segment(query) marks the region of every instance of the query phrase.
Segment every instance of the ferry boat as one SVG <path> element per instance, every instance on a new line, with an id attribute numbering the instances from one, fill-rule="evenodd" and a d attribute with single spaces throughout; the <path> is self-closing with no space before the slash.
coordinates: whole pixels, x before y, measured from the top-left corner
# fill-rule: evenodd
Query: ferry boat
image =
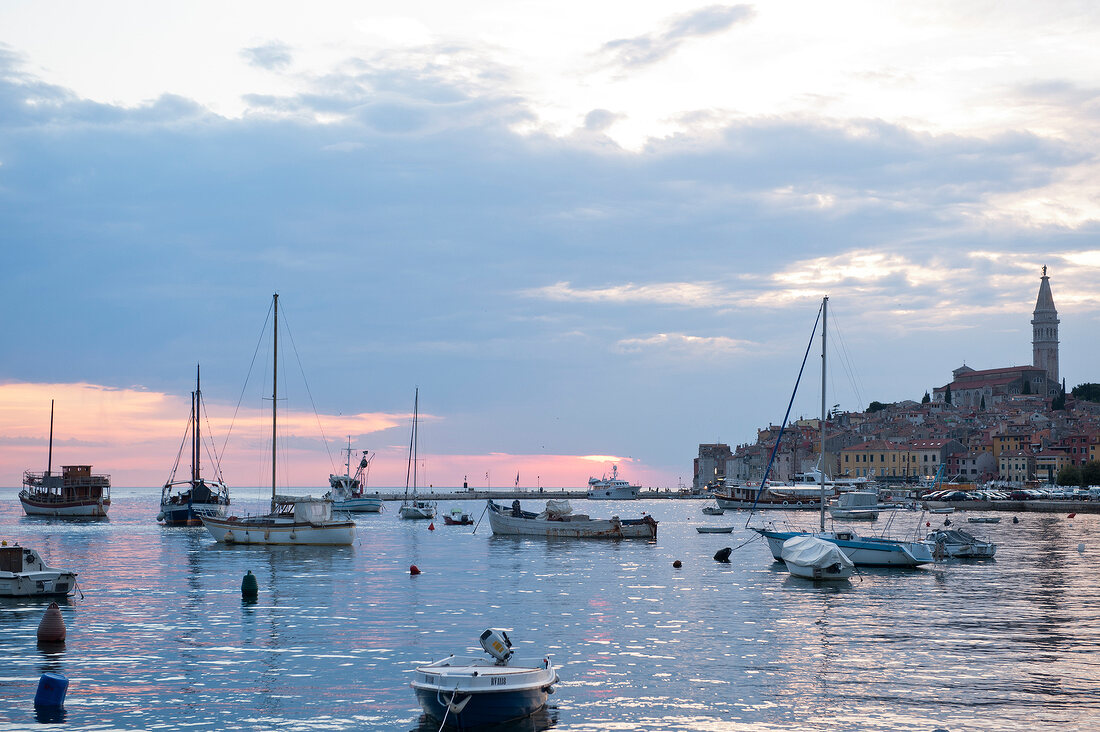
<path id="1" fill-rule="evenodd" d="M 591 500 L 627 500 L 638 499 L 640 486 L 630 485 L 628 481 L 617 478 L 617 465 L 613 465 L 611 477 L 590 478 L 588 482 L 587 498 Z"/>
<path id="2" fill-rule="evenodd" d="M 75 517 L 80 518 L 106 518 L 110 505 L 110 475 L 92 475 L 91 465 L 70 465 L 61 467 L 62 475 L 55 475 L 52 470 L 52 449 L 54 404 L 51 400 L 48 464 L 45 472 L 25 471 L 23 475 L 23 488 L 18 496 L 27 516 Z"/>

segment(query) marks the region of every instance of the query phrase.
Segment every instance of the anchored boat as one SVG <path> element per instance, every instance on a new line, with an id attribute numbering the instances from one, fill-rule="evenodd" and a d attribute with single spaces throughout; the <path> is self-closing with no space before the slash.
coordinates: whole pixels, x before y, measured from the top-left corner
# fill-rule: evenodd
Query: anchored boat
<path id="1" fill-rule="evenodd" d="M 432 519 L 436 514 L 436 505 L 432 502 L 417 498 L 418 444 L 418 387 L 414 397 L 414 411 L 412 425 L 406 483 L 404 499 L 399 510 L 399 515 L 404 519 Z"/>
<path id="2" fill-rule="evenodd" d="M 19 546 L 5 546 L 0 546 L 0 597 L 24 597 L 68 595 L 75 591 L 77 573 L 53 568 L 46 566 L 36 550 Z"/>
<path id="3" fill-rule="evenodd" d="M 182 443 L 170 476 L 162 490 L 161 506 L 156 519 L 168 526 L 201 526 L 200 515 L 223 516 L 230 501 L 228 488 L 220 477 L 216 479 L 203 478 L 201 472 L 201 454 L 203 447 L 201 436 L 201 416 L 203 411 L 198 365 L 196 371 L 196 390 L 192 392 L 192 406 L 184 438 L 191 434 L 191 470 L 189 480 L 175 481 L 183 447 Z M 220 470 L 216 460 L 217 456 L 215 451 L 215 471 Z"/>
<path id="4" fill-rule="evenodd" d="M 568 500 L 548 500 L 544 511 L 540 513 L 522 510 L 519 500 L 514 500 L 510 508 L 497 504 L 490 499 L 487 508 L 490 525 L 494 534 L 582 538 L 607 538 L 614 539 L 633 538 L 656 539 L 658 522 L 648 515 L 638 519 L 620 519 L 617 515 L 608 519 L 593 519 L 583 514 L 573 514 Z"/>
<path id="5" fill-rule="evenodd" d="M 514 658 L 511 643 L 505 630 L 489 629 L 480 634 L 480 645 L 492 657 L 449 657 L 417 668 L 411 685 L 425 714 L 444 725 L 465 729 L 522 720 L 543 708 L 559 677 L 549 657 L 535 660 Z"/>
<path id="6" fill-rule="evenodd" d="M 333 501 L 333 510 L 352 512 L 382 512 L 383 502 L 377 491 L 374 495 L 365 495 L 364 491 L 371 462 L 374 456 L 366 450 L 362 450 L 362 457 L 354 475 L 351 475 L 350 466 L 352 449 L 350 435 L 345 451 L 347 457 L 345 475 L 329 475 L 330 490 L 324 497 Z"/>
<path id="7" fill-rule="evenodd" d="M 629 500 L 638 499 L 640 486 L 631 484 L 627 481 L 617 477 L 617 465 L 613 465 L 611 477 L 604 476 L 600 478 L 593 477 L 589 479 L 586 497 L 591 500 Z"/>
<path id="8" fill-rule="evenodd" d="M 26 514 L 30 516 L 46 516 L 80 518 L 106 518 L 110 505 L 110 476 L 92 474 L 90 465 L 70 465 L 61 467 L 61 476 L 52 472 L 52 450 L 54 403 L 51 399 L 48 466 L 45 472 L 25 471 L 23 475 L 23 487 L 19 495 L 20 501 Z"/>
<path id="9" fill-rule="evenodd" d="M 808 579 L 841 581 L 849 579 L 854 570 L 854 562 L 834 543 L 808 535 L 800 535 L 791 538 L 784 542 L 781 552 L 781 558 L 792 575 Z"/>
<path id="10" fill-rule="evenodd" d="M 200 515 L 200 519 L 216 541 L 235 544 L 294 545 L 351 545 L 355 535 L 355 522 L 333 519 L 331 500 L 311 497 L 281 496 L 276 494 L 277 451 L 276 447 L 278 391 L 277 367 L 278 361 L 278 293 L 273 298 L 274 326 L 273 330 L 272 429 L 272 491 L 270 512 L 264 515 L 226 518 Z"/>

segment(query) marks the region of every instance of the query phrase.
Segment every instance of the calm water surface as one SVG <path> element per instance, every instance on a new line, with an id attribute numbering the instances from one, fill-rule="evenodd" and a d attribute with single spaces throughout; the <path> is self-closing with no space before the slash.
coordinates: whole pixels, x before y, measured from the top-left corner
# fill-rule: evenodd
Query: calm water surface
<path id="1" fill-rule="evenodd" d="M 699 501 L 572 502 L 578 510 L 597 516 L 651 513 L 661 522 L 658 543 L 493 538 L 486 521 L 478 530 L 400 520 L 392 504 L 384 514 L 360 515 L 353 548 L 230 548 L 216 544 L 203 529 L 165 529 L 154 523 L 159 492 L 116 489 L 109 522 L 68 522 L 25 518 L 12 489 L 0 491 L 0 538 L 37 548 L 52 566 L 76 569 L 84 595 L 62 605 L 69 636 L 63 651 L 38 648 L 35 633 L 47 602 L 0 600 L 0 730 L 36 727 L 33 698 L 40 673 L 55 670 L 71 679 L 63 723 L 74 729 L 436 730 L 422 719 L 409 684 L 413 666 L 454 653 L 480 652 L 476 638 L 487 626 L 505 627 L 525 655 L 552 654 L 562 679 L 546 716 L 526 728 L 565 730 L 1026 730 L 1100 729 L 1100 515 L 1020 514 L 1020 524 L 966 525 L 965 514 L 953 517 L 956 525 L 991 536 L 999 545 L 997 560 L 906 571 L 865 571 L 861 580 L 833 588 L 791 578 L 744 526 L 745 513 L 703 517 Z M 260 602 L 242 604 L 239 585 L 247 569 L 258 575 Z M 733 535 L 700 535 L 695 525 L 737 525 Z M 725 565 L 713 561 L 715 550 L 744 543 Z M 896 517 L 897 530 L 915 528 L 917 513 Z M 411 563 L 424 572 L 410 577 Z"/>

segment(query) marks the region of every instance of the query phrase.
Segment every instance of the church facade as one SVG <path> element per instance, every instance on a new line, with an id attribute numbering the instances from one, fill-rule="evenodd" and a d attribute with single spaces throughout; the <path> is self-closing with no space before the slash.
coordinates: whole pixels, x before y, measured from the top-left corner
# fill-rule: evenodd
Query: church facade
<path id="1" fill-rule="evenodd" d="M 964 365 L 952 371 L 953 379 L 949 384 L 934 389 L 932 396 L 934 402 L 950 402 L 955 405 L 978 409 L 989 408 L 1009 395 L 1040 395 L 1046 397 L 1056 396 L 1060 392 L 1058 327 L 1059 323 L 1046 269 L 1044 265 L 1035 309 L 1031 320 L 1033 336 L 1033 364 L 1029 366 L 1017 366 L 983 370 L 976 370 Z"/>

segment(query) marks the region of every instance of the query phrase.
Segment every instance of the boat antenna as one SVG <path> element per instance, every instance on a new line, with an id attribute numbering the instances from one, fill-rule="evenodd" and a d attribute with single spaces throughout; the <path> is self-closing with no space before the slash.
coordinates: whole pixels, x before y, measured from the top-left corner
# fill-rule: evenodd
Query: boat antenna
<path id="1" fill-rule="evenodd" d="M 54 411 L 54 400 L 51 398 L 51 409 L 50 424 L 48 454 L 48 467 L 46 473 L 46 477 L 50 477 L 52 470 L 52 443 L 53 433 Z"/>
<path id="2" fill-rule="evenodd" d="M 755 511 L 756 506 L 767 480 L 789 418 L 798 387 L 804 370 L 817 328 L 822 316 L 822 309 L 819 310 L 804 356 L 789 403 L 774 446 L 748 516 L 746 522 L 746 529 Z"/>
<path id="3" fill-rule="evenodd" d="M 273 294 L 273 308 L 274 312 L 273 321 L 273 383 L 272 402 L 273 406 L 272 415 L 272 481 L 271 512 L 274 513 L 276 506 L 276 475 L 277 453 L 276 439 L 277 435 L 277 376 L 278 336 L 278 293 Z"/>

